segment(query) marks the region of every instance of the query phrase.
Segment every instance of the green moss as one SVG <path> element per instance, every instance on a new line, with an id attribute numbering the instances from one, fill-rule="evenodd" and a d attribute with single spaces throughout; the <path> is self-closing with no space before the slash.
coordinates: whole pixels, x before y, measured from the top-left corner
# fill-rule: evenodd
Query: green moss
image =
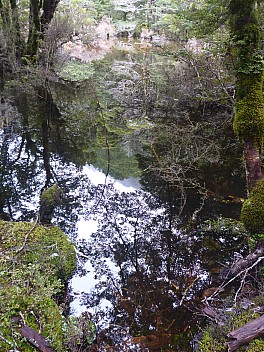
<path id="1" fill-rule="evenodd" d="M 203 352 L 222 352 L 226 351 L 227 343 L 229 341 L 226 336 L 229 332 L 238 328 L 244 325 L 250 321 L 259 317 L 261 315 L 251 310 L 247 310 L 239 309 L 233 312 L 226 315 L 226 323 L 223 327 L 216 324 L 211 324 L 206 328 L 200 341 L 198 345 L 198 351 Z M 264 351 L 258 349 L 254 350 L 253 348 L 259 348 L 262 344 L 262 340 L 260 340 L 256 339 L 247 346 L 239 348 L 238 351 L 262 352 Z"/>
<path id="2" fill-rule="evenodd" d="M 43 224 L 50 224 L 52 219 L 53 213 L 57 205 L 58 206 L 59 205 L 61 196 L 61 191 L 57 184 L 56 184 L 43 191 L 40 197 L 40 212 L 39 210 L 40 216 L 40 222 Z"/>
<path id="3" fill-rule="evenodd" d="M 198 345 L 198 351 L 203 352 L 222 352 L 226 351 L 225 340 L 224 338 L 216 339 L 213 335 L 213 328 L 209 327 L 208 327 L 206 331 L 204 333 L 201 340 Z"/>
<path id="4" fill-rule="evenodd" d="M 248 245 L 250 250 L 255 249 L 259 242 L 263 242 L 264 244 L 264 234 L 262 233 L 253 234 L 251 233 L 248 239 Z"/>
<path id="5" fill-rule="evenodd" d="M 34 262 L 42 263 L 42 268 L 44 272 L 48 267 L 52 269 L 57 277 L 64 281 L 66 281 L 70 279 L 76 267 L 76 257 L 74 248 L 67 236 L 58 228 L 54 226 L 50 227 L 45 227 L 38 224 L 31 233 L 28 238 L 25 248 L 19 256 L 23 256 L 23 262 L 28 263 L 36 263 Z M 4 251 L 12 249 L 16 250 L 21 247 L 27 233 L 32 229 L 33 225 L 32 223 L 24 222 L 20 222 L 16 223 L 0 221 L 0 233 L 1 249 Z"/>
<path id="6" fill-rule="evenodd" d="M 260 339 L 255 339 L 254 341 L 250 343 L 248 347 L 247 352 L 263 352 L 264 350 L 264 340 Z"/>
<path id="7" fill-rule="evenodd" d="M 234 122 L 233 126 L 236 134 L 245 141 L 253 140 L 257 146 L 262 147 L 264 132 L 264 104 L 262 92 L 263 78 L 263 57 L 259 50 L 260 44 L 260 26 L 257 18 L 255 6 L 255 1 L 251 0 L 231 0 L 229 6 L 230 18 L 231 34 L 234 56 L 233 60 L 237 78 L 236 87 L 236 100 Z"/>
<path id="8" fill-rule="evenodd" d="M 254 234 L 259 233 L 264 233 L 264 178 L 263 180 L 258 181 L 250 194 L 249 199 L 244 202 L 241 212 L 241 219 L 244 224 L 245 228 L 250 232 Z"/>
<path id="9" fill-rule="evenodd" d="M 16 274 L 16 285 L 8 286 L 1 288 L 0 299 L 1 297 L 0 312 L 0 327 L 1 333 L 11 344 L 16 345 L 19 350 L 28 351 L 36 351 L 30 345 L 21 338 L 17 325 L 12 323 L 12 317 L 23 317 L 24 323 L 38 332 L 41 326 L 41 335 L 49 340 L 53 347 L 57 351 L 63 351 L 63 328 L 64 320 L 61 311 L 54 300 L 47 295 L 47 287 L 39 284 L 30 288 L 25 287 L 21 281 L 24 277 L 21 272 Z M 2 340 L 0 338 L 0 349 L 5 350 L 7 344 Z M 28 271 L 24 268 L 27 273 L 31 279 L 34 279 L 34 275 L 32 271 L 29 275 Z M 14 332 L 11 335 L 10 326 L 12 324 Z M 27 279 L 23 281 L 27 283 Z M 3 281 L 2 277 L 1 284 Z"/>
<path id="10" fill-rule="evenodd" d="M 243 75 L 244 77 L 240 79 L 242 80 L 237 82 L 237 99 L 235 107 L 235 113 L 233 127 L 236 134 L 245 141 L 253 140 L 262 146 L 262 140 L 264 133 L 264 105 L 262 93 L 262 77 L 260 77 L 260 74 L 251 74 L 249 75 Z"/>
<path id="11" fill-rule="evenodd" d="M 263 199 L 264 197 L 264 179 L 260 180 L 255 184 L 255 186 L 250 193 L 250 198 L 259 198 Z"/>
<path id="12" fill-rule="evenodd" d="M 72 275 L 76 266 L 76 259 L 74 247 L 69 241 L 67 237 L 60 229 L 53 227 L 46 228 L 40 225 L 35 226 L 31 223 L 23 222 L 16 223 L 0 221 L 0 336 L 0 350 L 6 351 L 12 348 L 27 352 L 36 351 L 20 335 L 18 325 L 12 323 L 12 317 L 21 317 L 24 323 L 35 330 L 48 339 L 57 352 L 64 351 L 64 330 L 65 320 L 55 298 L 63 289 L 65 283 Z"/>
<path id="13" fill-rule="evenodd" d="M 51 206 L 56 206 L 60 198 L 61 192 L 61 191 L 58 185 L 56 184 L 55 184 L 42 192 L 41 197 L 41 201 L 46 202 Z"/>

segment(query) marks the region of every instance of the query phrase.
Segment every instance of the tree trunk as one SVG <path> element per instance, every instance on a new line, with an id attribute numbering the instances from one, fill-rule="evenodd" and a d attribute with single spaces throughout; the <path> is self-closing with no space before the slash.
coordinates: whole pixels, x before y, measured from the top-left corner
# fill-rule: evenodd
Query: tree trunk
<path id="1" fill-rule="evenodd" d="M 59 2 L 59 0 L 44 0 L 43 5 L 43 12 L 41 18 L 41 22 L 43 30 L 45 31 L 47 26 L 51 21 L 54 15 L 54 14 Z"/>
<path id="2" fill-rule="evenodd" d="M 43 38 L 44 33 L 51 21 L 53 17 L 58 4 L 60 0 L 30 0 L 30 9 L 29 26 L 29 30 L 26 54 L 30 59 L 31 61 L 36 62 L 38 57 L 38 53 L 40 45 L 40 43 Z"/>
<path id="3" fill-rule="evenodd" d="M 261 152 L 263 143 L 264 129 L 264 103 L 262 91 L 263 81 L 263 59 L 260 50 L 260 27 L 256 12 L 257 0 L 231 0 L 229 6 L 231 35 L 233 46 L 232 52 L 236 75 L 236 97 L 234 123 L 234 131 L 245 143 L 244 152 L 248 185 L 248 190 L 251 191 L 255 185 L 255 183 L 263 177 L 261 167 Z"/>
<path id="4" fill-rule="evenodd" d="M 21 34 L 20 30 L 19 19 L 18 9 L 16 0 L 10 0 L 10 4 L 12 13 L 12 24 L 13 32 L 12 30 L 13 36 L 13 43 L 15 52 L 15 56 L 17 60 L 20 60 L 21 56 L 22 51 L 23 53 L 23 48 L 24 44 L 21 38 Z"/>
<path id="5" fill-rule="evenodd" d="M 261 179 L 263 177 L 261 165 L 261 154 L 259 150 L 254 144 L 252 140 L 245 143 L 244 155 L 246 168 L 246 172 L 248 189 L 249 192 L 253 189 L 257 181 Z"/>
<path id="6" fill-rule="evenodd" d="M 25 337 L 28 342 L 36 349 L 41 352 L 55 352 L 54 350 L 47 339 L 46 339 L 41 335 L 31 328 L 25 325 L 24 325 L 20 328 L 20 332 L 23 337 Z"/>
<path id="7" fill-rule="evenodd" d="M 29 30 L 27 46 L 26 50 L 26 54 L 29 58 L 31 61 L 36 62 L 39 47 L 40 35 L 41 31 L 40 12 L 41 7 L 40 4 L 39 0 L 31 0 L 30 3 L 29 25 Z"/>

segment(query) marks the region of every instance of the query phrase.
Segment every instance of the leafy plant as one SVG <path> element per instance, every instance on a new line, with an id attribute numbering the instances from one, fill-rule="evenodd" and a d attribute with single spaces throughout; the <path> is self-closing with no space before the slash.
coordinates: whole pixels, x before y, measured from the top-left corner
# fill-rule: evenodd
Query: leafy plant
<path id="1" fill-rule="evenodd" d="M 79 62 L 75 61 L 70 61 L 61 71 L 60 73 L 60 77 L 67 81 L 80 82 L 88 79 L 93 73 L 93 68 L 90 64 L 86 64 Z"/>

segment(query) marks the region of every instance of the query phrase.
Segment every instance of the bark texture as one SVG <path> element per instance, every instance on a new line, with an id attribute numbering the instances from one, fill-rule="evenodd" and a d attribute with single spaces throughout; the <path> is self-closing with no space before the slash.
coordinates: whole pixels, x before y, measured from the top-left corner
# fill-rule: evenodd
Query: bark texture
<path id="1" fill-rule="evenodd" d="M 232 339 L 228 344 L 228 351 L 230 352 L 237 351 L 240 346 L 250 343 L 252 340 L 263 335 L 264 333 L 264 315 L 262 315 L 262 316 L 254 320 L 253 320 L 228 334 L 228 338 Z"/>
<path id="2" fill-rule="evenodd" d="M 25 325 L 20 328 L 20 329 L 20 331 L 21 335 L 26 338 L 27 341 L 40 352 L 55 352 L 55 351 L 47 340 L 41 335 L 31 328 Z"/>
<path id="3" fill-rule="evenodd" d="M 246 167 L 246 171 L 248 190 L 251 191 L 254 187 L 257 181 L 261 179 L 262 179 L 263 175 L 262 173 L 261 158 L 260 149 L 255 147 L 253 142 L 252 140 L 245 143 L 244 154 L 245 161 Z"/>

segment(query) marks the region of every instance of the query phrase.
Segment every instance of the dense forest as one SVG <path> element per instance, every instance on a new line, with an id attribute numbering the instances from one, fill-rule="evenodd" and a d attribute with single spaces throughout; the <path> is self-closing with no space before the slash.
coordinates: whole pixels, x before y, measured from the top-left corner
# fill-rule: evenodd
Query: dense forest
<path id="1" fill-rule="evenodd" d="M 22 352 L 148 351 L 211 352 L 237 351 L 264 352 L 264 180 L 263 176 L 264 104 L 263 95 L 264 53 L 264 1 L 258 0 L 0 0 L 0 320 L 0 350 Z"/>

